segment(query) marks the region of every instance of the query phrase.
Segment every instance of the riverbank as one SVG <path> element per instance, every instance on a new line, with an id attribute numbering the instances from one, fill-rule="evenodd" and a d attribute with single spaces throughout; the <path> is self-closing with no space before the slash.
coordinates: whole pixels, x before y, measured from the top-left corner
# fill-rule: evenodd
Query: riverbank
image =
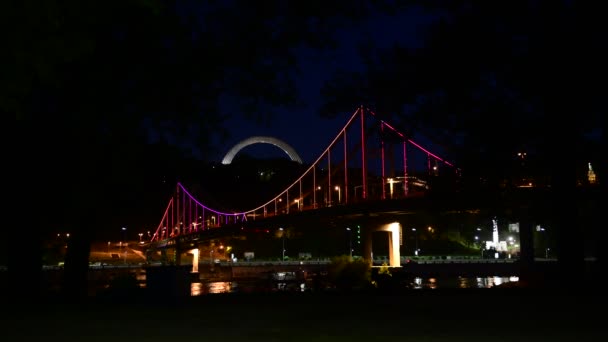
<path id="1" fill-rule="evenodd" d="M 0 323 L 4 336 L 11 337 L 6 341 L 27 340 L 64 341 L 109 341 L 116 342 L 137 340 L 152 341 L 338 341 L 402 341 L 413 340 L 436 341 L 593 341 L 606 333 L 601 313 L 608 297 L 598 290 L 579 292 L 570 292 L 511 288 L 507 289 L 472 289 L 405 291 L 390 294 L 378 292 L 356 293 L 278 293 L 256 294 L 223 294 L 176 299 L 160 298 L 128 298 L 109 300 L 92 299 L 74 304 L 47 302 L 28 307 L 13 304 L 3 308 L 11 314 Z"/>

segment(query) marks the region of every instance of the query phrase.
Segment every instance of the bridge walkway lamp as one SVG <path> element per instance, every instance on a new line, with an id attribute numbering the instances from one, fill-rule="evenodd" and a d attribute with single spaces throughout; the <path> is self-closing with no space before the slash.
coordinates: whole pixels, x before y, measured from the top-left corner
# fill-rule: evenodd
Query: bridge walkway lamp
<path id="1" fill-rule="evenodd" d="M 358 189 L 362 189 L 363 185 L 358 185 L 354 187 L 354 198 L 355 200 L 359 200 L 358 191 Z"/>
<path id="2" fill-rule="evenodd" d="M 415 248 L 414 252 L 415 256 L 418 256 L 419 252 L 418 245 L 418 237 L 417 230 L 416 228 L 412 228 L 413 233 L 414 231 L 415 239 Z"/>
<path id="3" fill-rule="evenodd" d="M 335 186 L 335 188 L 334 188 L 338 193 L 338 200 L 337 204 L 340 204 L 341 200 L 341 190 L 340 186 Z"/>

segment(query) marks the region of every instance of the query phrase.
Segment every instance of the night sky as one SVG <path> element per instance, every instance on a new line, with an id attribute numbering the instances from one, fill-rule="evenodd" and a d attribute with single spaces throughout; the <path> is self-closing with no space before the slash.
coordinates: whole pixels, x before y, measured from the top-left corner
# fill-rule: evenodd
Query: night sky
<path id="1" fill-rule="evenodd" d="M 319 114 L 321 96 L 319 92 L 323 84 L 337 68 L 353 71 L 363 69 L 363 63 L 357 48 L 358 44 L 371 40 L 377 48 L 386 48 L 398 44 L 412 48 L 422 47 L 424 43 L 422 36 L 429 25 L 435 23 L 442 16 L 437 12 L 424 11 L 418 8 L 409 8 L 393 15 L 377 14 L 368 18 L 357 26 L 343 29 L 336 33 L 336 40 L 339 44 L 335 50 L 320 52 L 302 48 L 299 58 L 302 73 L 297 80 L 301 98 L 307 107 L 294 111 L 280 110 L 277 116 L 268 122 L 258 123 L 238 118 L 231 119 L 226 123 L 231 135 L 226 142 L 220 145 L 220 152 L 211 160 L 219 162 L 230 148 L 240 141 L 253 136 L 272 136 L 282 140 L 294 148 L 305 164 L 314 161 L 333 139 L 360 104 L 353 102 L 351 112 L 338 113 L 335 119 L 322 118 Z M 263 158 L 287 157 L 280 149 L 266 144 L 256 144 L 244 148 L 241 153 Z M 432 145 L 432 140 L 422 136 L 416 136 L 415 140 L 434 151 L 437 147 Z"/>

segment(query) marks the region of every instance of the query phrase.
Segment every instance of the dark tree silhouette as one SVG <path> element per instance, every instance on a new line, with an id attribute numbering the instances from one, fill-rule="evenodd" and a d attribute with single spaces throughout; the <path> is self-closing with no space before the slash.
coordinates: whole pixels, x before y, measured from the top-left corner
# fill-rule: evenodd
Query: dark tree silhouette
<path id="1" fill-rule="evenodd" d="M 368 65 L 366 70 L 359 73 L 339 71 L 323 90 L 326 97 L 323 115 L 330 115 L 348 107 L 355 97 L 397 123 L 411 134 L 423 134 L 440 144 L 464 171 L 463 176 L 475 181 L 484 180 L 489 184 L 498 184 L 505 178 L 515 176 L 519 169 L 508 169 L 519 152 L 526 152 L 529 159 L 536 162 L 535 177 L 548 176 L 553 192 L 554 228 L 559 231 L 558 258 L 564 269 L 575 276 L 583 271 L 583 256 L 580 221 L 577 217 L 576 187 L 577 169 L 589 162 L 595 165 L 602 190 L 605 194 L 606 158 L 606 106 L 600 85 L 606 78 L 606 53 L 601 44 L 606 31 L 602 26 L 601 8 L 588 2 L 554 1 L 489 2 L 479 1 L 449 2 L 426 1 L 420 4 L 440 18 L 427 33 L 423 47 L 414 49 L 401 45 L 383 51 L 370 44 L 361 47 L 361 54 Z M 533 219 L 522 204 L 520 215 L 524 224 L 522 238 L 528 235 Z"/>
<path id="2" fill-rule="evenodd" d="M 77 297 L 85 294 L 90 240 L 99 232 L 118 229 L 127 222 L 139 225 L 149 220 L 141 210 L 135 215 L 136 207 L 156 208 L 159 204 L 147 199 L 169 190 L 180 171 L 182 156 L 197 155 L 204 160 L 216 141 L 226 137 L 229 130 L 222 124 L 229 115 L 242 115 L 253 120 L 267 120 L 278 106 L 299 106 L 294 80 L 298 73 L 296 56 L 299 48 L 331 48 L 333 30 L 367 14 L 375 7 L 385 9 L 391 6 L 369 5 L 363 1 L 343 3 L 299 2 L 287 4 L 279 1 L 256 2 L 246 1 L 216 2 L 145 0 L 119 1 L 73 1 L 35 1 L 3 2 L 0 6 L 6 37 L 0 62 L 0 114 L 14 119 L 14 157 L 9 164 L 15 172 L 10 181 L 15 188 L 12 200 L 17 224 L 4 239 L 8 245 L 12 291 L 29 297 L 38 292 L 41 263 L 41 239 L 50 232 L 60 229 L 71 233 L 65 265 L 65 294 Z M 168 144 L 185 148 L 160 156 L 158 151 Z"/>

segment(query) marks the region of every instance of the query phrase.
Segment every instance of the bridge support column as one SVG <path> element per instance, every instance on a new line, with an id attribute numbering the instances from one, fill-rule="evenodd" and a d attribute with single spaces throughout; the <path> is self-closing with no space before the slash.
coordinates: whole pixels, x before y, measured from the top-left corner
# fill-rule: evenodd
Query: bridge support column
<path id="1" fill-rule="evenodd" d="M 198 273 L 199 271 L 199 249 L 197 248 L 195 249 L 193 249 L 190 251 L 193 255 L 192 268 L 191 273 Z"/>
<path id="2" fill-rule="evenodd" d="M 161 248 L 161 264 L 165 265 L 166 264 L 168 263 L 167 250 L 163 248 L 162 250 Z"/>
<path id="3" fill-rule="evenodd" d="M 145 255 L 146 259 L 146 263 L 150 264 L 153 260 L 153 259 L 152 255 L 157 252 L 156 251 L 151 249 L 147 249 L 149 250 L 146 250 Z"/>
<path id="4" fill-rule="evenodd" d="M 399 231 L 400 223 L 393 223 L 389 225 L 389 232 L 388 236 L 389 244 L 389 265 L 392 267 L 400 267 L 400 258 Z"/>
<path id="5" fill-rule="evenodd" d="M 363 256 L 366 260 L 369 260 L 370 264 L 373 264 L 372 237 L 373 232 L 382 231 L 388 232 L 389 254 L 389 266 L 394 267 L 401 267 L 400 260 L 400 244 L 401 224 L 398 222 L 393 222 L 391 223 L 382 225 L 377 227 L 364 229 Z"/>
<path id="6" fill-rule="evenodd" d="M 180 252 L 179 248 L 175 247 L 174 249 L 173 260 L 172 260 L 174 265 L 178 266 L 181 265 L 181 250 Z"/>

